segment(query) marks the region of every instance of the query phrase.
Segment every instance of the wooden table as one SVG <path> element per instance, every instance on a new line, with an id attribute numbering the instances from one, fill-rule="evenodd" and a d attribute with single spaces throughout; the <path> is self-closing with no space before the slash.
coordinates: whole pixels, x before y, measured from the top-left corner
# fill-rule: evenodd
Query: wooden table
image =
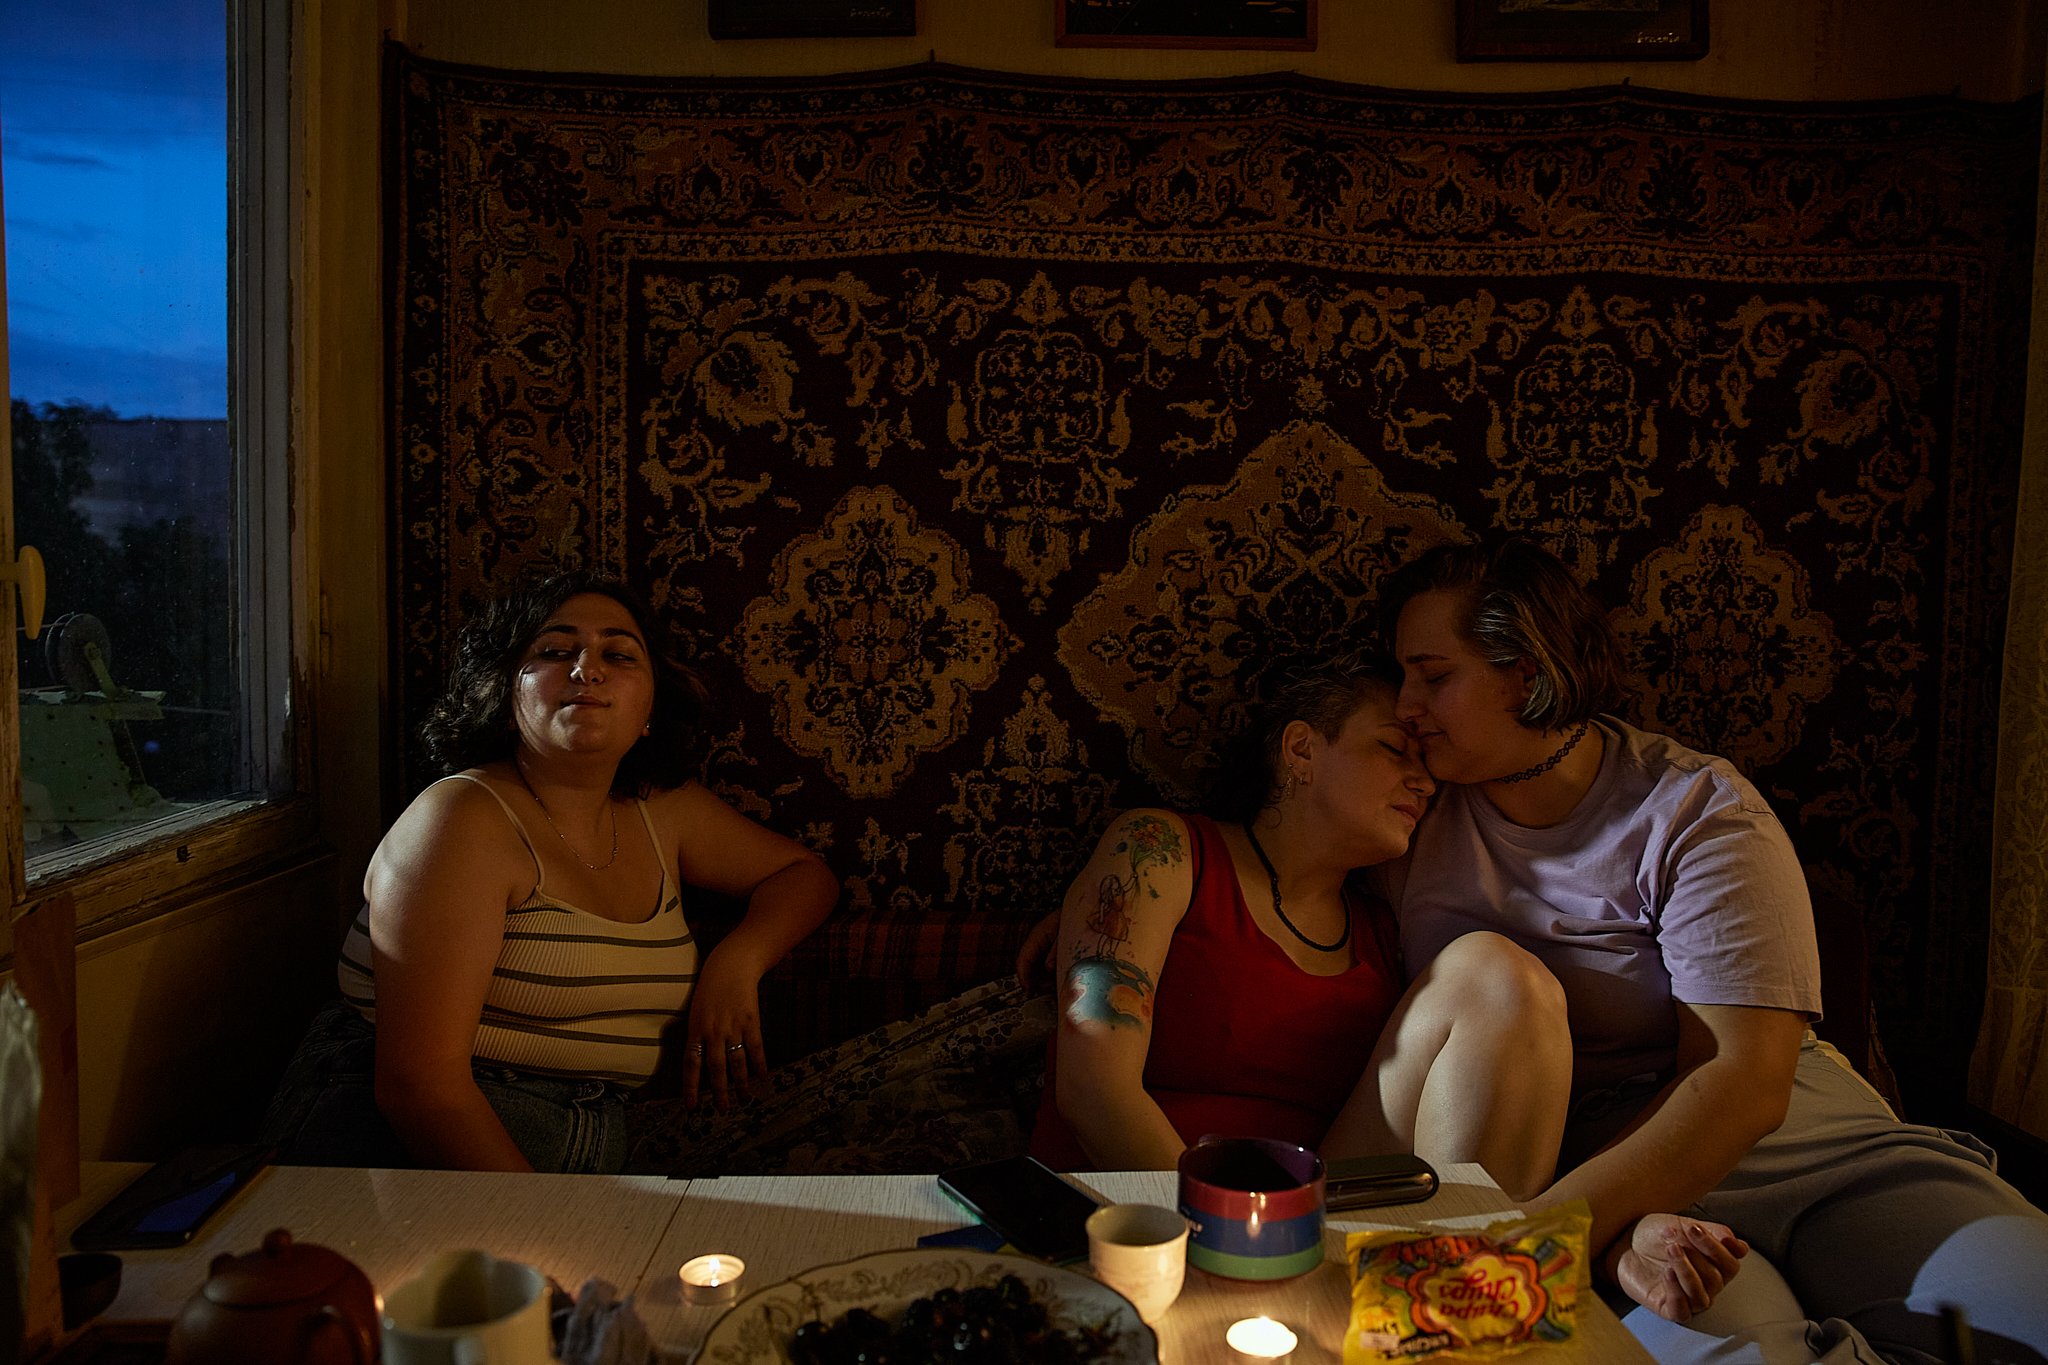
<path id="1" fill-rule="evenodd" d="M 472 1246 L 535 1264 L 572 1291 L 595 1275 L 632 1294 L 666 1362 L 686 1362 L 722 1310 L 681 1303 L 675 1271 L 686 1258 L 711 1251 L 733 1252 L 748 1262 L 744 1292 L 766 1287 L 810 1266 L 913 1245 L 917 1236 L 960 1225 L 963 1216 L 928 1176 L 738 1177 L 674 1181 L 648 1176 L 602 1177 L 279 1167 L 265 1172 L 188 1246 L 174 1251 L 124 1252 L 124 1284 L 108 1320 L 168 1319 L 203 1280 L 215 1254 L 252 1251 L 271 1227 L 288 1227 L 298 1239 L 328 1245 L 355 1261 L 382 1290 L 406 1280 L 439 1250 Z M 1285 1322 L 1301 1336 L 1297 1363 L 1336 1361 L 1348 1306 L 1347 1274 L 1335 1257 L 1311 1274 L 1274 1286 L 1220 1280 L 1190 1268 L 1184 1293 L 1158 1324 L 1163 1365 L 1239 1365 L 1222 1339 L 1229 1322 L 1262 1313 Z M 1328 1244 L 1341 1255 L 1343 1232 L 1360 1227 L 1396 1227 L 1424 1220 L 1456 1226 L 1491 1221 L 1513 1207 L 1477 1166 L 1453 1166 L 1437 1196 L 1426 1203 L 1332 1217 Z M 1581 1302 L 1579 1338 L 1571 1345 L 1516 1355 L 1515 1362 L 1647 1362 L 1650 1358 L 1604 1306 L 1591 1297 Z M 1107 1199 L 1173 1204 L 1175 1179 L 1170 1172 L 1097 1173 L 1076 1179 Z M 142 1167 L 99 1163 L 86 1169 L 83 1196 L 59 1218 L 63 1235 Z"/>

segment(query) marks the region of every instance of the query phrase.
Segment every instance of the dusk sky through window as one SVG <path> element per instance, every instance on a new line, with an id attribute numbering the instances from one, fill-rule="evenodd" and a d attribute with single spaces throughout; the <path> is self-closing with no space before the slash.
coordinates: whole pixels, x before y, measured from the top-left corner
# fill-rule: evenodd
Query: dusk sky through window
<path id="1" fill-rule="evenodd" d="M 79 400 L 108 407 L 125 417 L 225 418 L 227 395 L 226 14 L 222 0 L 0 0 L 0 193 L 4 193 L 10 386 L 12 396 L 36 402 Z"/>

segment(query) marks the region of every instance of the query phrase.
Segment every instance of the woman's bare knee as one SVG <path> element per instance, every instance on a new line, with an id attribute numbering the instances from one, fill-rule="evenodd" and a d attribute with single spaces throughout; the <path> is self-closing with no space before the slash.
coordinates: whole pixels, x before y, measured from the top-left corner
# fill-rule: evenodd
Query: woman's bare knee
<path id="1" fill-rule="evenodd" d="M 1478 930 L 1453 940 L 1437 956 L 1418 983 L 1434 1005 L 1439 1001 L 1465 1018 L 1486 1017 L 1500 1024 L 1527 1030 L 1565 1029 L 1568 1004 L 1561 984 L 1542 961 L 1501 934 Z"/>

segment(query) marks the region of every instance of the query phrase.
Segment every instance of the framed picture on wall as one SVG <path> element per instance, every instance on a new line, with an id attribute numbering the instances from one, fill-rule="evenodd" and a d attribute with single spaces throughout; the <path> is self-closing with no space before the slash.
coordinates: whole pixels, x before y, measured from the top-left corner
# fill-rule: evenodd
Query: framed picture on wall
<path id="1" fill-rule="evenodd" d="M 1055 0 L 1055 45 L 1181 48 L 1224 48 L 1313 50 L 1316 46 L 1316 15 L 1318 0 Z"/>
<path id="2" fill-rule="evenodd" d="M 915 35 L 918 30 L 918 0 L 708 0 L 708 31 L 712 39 L 877 37 Z"/>
<path id="3" fill-rule="evenodd" d="M 1504 60 L 1696 60 L 1708 51 L 1708 0 L 1458 0 L 1456 50 L 1459 61 Z"/>

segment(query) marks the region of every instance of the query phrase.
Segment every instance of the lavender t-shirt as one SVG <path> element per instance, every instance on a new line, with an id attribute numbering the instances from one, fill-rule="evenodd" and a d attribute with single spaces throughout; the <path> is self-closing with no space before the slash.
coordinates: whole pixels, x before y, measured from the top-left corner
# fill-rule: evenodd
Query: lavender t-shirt
<path id="1" fill-rule="evenodd" d="M 1819 967 L 1806 882 L 1787 835 L 1758 792 L 1727 762 L 1605 716 L 1597 723 L 1607 745 L 1595 783 L 1568 818 L 1552 827 L 1526 828 L 1508 821 L 1479 790 L 1446 785 L 1420 827 L 1408 858 L 1387 869 L 1386 884 L 1398 912 L 1407 972 L 1418 975 L 1451 940 L 1474 930 L 1496 930 L 1544 960 L 1566 990 L 1575 1045 L 1574 1097 L 1644 1075 L 1669 1076 L 1675 1067 L 1676 1018 L 1672 1003 L 1774 1007 L 1820 1016 Z"/>

